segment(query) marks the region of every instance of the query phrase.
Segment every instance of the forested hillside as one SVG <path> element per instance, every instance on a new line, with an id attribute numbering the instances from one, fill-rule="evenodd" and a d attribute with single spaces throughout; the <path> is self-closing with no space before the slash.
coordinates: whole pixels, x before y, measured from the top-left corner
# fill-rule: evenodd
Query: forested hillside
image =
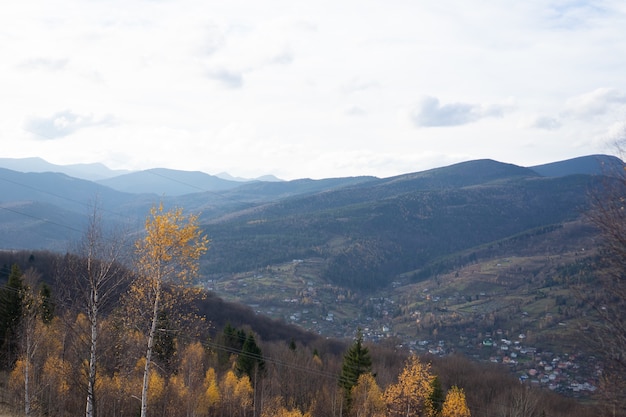
<path id="1" fill-rule="evenodd" d="M 439 358 L 434 356 L 410 357 L 406 351 L 397 349 L 392 342 L 374 345 L 361 339 L 333 341 L 257 316 L 248 309 L 231 305 L 208 294 L 196 299 L 197 309 L 183 311 L 196 312 L 183 321 L 174 320 L 174 311 L 162 316 L 158 324 L 164 331 L 157 339 L 149 393 L 150 415 L 177 416 L 197 415 L 260 416 L 291 416 L 358 415 L 374 410 L 384 416 L 409 400 L 414 413 L 436 412 L 443 416 L 453 416 L 449 407 L 464 409 L 474 417 L 519 413 L 570 417 L 596 415 L 597 410 L 548 392 L 524 387 L 505 370 L 492 365 L 472 363 L 462 356 Z M 55 301 L 52 315 L 35 315 L 36 322 L 15 323 L 16 336 L 31 325 L 38 348 L 24 357 L 22 337 L 3 341 L 0 398 L 5 407 L 19 415 L 24 411 L 24 386 L 29 386 L 29 410 L 34 415 L 77 415 L 85 412 L 85 358 L 89 356 L 87 340 L 89 329 L 87 318 L 71 306 Z M 113 309 L 102 317 L 98 349 L 97 414 L 101 416 L 130 415 L 138 412 L 141 381 L 143 339 L 138 330 L 124 326 L 126 319 Z M 28 289 L 35 271 L 41 271 L 40 283 L 51 280 L 52 300 L 58 300 L 59 291 L 74 291 L 76 298 L 81 290 L 62 285 L 73 280 L 58 273 L 66 259 L 49 253 L 2 253 L 3 275 L 11 283 L 0 292 L 4 302 L 14 300 L 29 292 L 11 292 L 10 288 Z M 406 391 L 403 386 L 422 386 L 421 391 Z M 343 378 L 347 369 L 351 376 L 348 386 Z M 358 356 L 352 355 L 358 344 Z"/>

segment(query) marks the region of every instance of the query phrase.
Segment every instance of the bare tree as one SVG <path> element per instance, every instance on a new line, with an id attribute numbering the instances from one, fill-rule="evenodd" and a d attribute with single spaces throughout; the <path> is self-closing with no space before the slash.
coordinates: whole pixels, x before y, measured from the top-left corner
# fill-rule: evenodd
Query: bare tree
<path id="1" fill-rule="evenodd" d="M 87 361 L 86 409 L 85 413 L 86 417 L 96 417 L 96 395 L 97 365 L 99 348 L 98 344 L 101 320 L 105 311 L 122 291 L 122 287 L 128 282 L 128 273 L 124 265 L 125 257 L 128 252 L 120 233 L 105 232 L 101 215 L 97 205 L 93 206 L 84 235 L 77 246 L 76 255 L 66 255 L 64 269 L 61 277 L 64 282 L 62 286 L 65 290 L 65 300 L 71 310 L 84 314 L 87 318 L 89 324 L 87 334 L 78 335 L 77 339 L 82 341 L 87 347 L 89 354 Z M 85 330 L 76 329 L 79 333 Z"/>
<path id="2" fill-rule="evenodd" d="M 604 358 L 604 393 L 612 393 L 610 401 L 625 413 L 626 409 L 626 318 L 626 165 L 621 170 L 612 169 L 590 194 L 591 208 L 587 214 L 587 218 L 598 230 L 601 236 L 600 247 L 600 254 L 592 286 L 585 286 L 585 291 L 581 291 L 581 297 L 594 309 L 595 314 L 587 323 L 586 333 L 594 350 Z M 618 150 L 622 148 L 618 144 Z"/>
<path id="3" fill-rule="evenodd" d="M 37 321 L 42 312 L 43 300 L 41 296 L 37 291 L 39 285 L 40 275 L 32 269 L 30 269 L 23 275 L 24 283 L 22 299 L 22 324 L 21 326 L 24 364 L 23 368 L 24 374 L 24 414 L 27 416 L 31 415 L 31 400 L 32 396 L 31 389 L 32 386 L 31 381 L 32 371 L 31 366 L 36 349 L 38 344 L 36 330 Z"/>
<path id="4" fill-rule="evenodd" d="M 507 404 L 502 407 L 501 414 L 504 417 L 534 417 L 539 415 L 538 407 L 539 403 L 539 395 L 532 389 L 526 386 L 521 386 L 512 390 Z"/>

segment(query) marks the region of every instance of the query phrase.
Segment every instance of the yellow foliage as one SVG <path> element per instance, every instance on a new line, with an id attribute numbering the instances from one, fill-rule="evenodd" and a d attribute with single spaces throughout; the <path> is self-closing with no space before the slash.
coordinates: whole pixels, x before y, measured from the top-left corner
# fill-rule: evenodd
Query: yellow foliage
<path id="1" fill-rule="evenodd" d="M 441 417 L 470 417 L 470 411 L 467 405 L 464 391 L 454 385 L 448 392 L 446 396 L 445 401 L 442 408 Z"/>
<path id="2" fill-rule="evenodd" d="M 206 373 L 204 382 L 205 392 L 205 400 L 203 404 L 204 408 L 213 408 L 219 406 L 221 401 L 221 396 L 219 388 L 215 371 L 213 368 L 209 368 Z"/>
<path id="3" fill-rule="evenodd" d="M 280 397 L 275 397 L 270 400 L 265 404 L 262 412 L 261 417 L 311 417 L 309 412 L 303 414 L 298 408 L 290 409 L 286 408 L 283 404 L 283 398 L 279 396 Z"/>
<path id="4" fill-rule="evenodd" d="M 200 342 L 195 342 L 190 344 L 184 349 L 182 354 L 178 373 L 183 376 L 187 387 L 193 391 L 199 388 L 203 382 L 204 370 L 205 350 Z"/>
<path id="5" fill-rule="evenodd" d="M 358 417 L 384 417 L 385 415 L 386 408 L 382 392 L 371 373 L 366 373 L 359 376 L 357 383 L 351 390 L 352 405 L 351 410 L 351 415 Z"/>
<path id="6" fill-rule="evenodd" d="M 25 362 L 22 357 L 16 361 L 13 369 L 10 374 L 9 379 L 9 387 L 12 387 L 20 391 L 24 389 L 24 374 Z"/>
<path id="7" fill-rule="evenodd" d="M 408 359 L 404 369 L 398 378 L 398 382 L 389 386 L 385 392 L 384 397 L 390 416 L 423 415 L 433 415 L 433 409 L 430 398 L 433 390 L 432 382 L 435 376 L 430 372 L 430 365 L 421 362 L 417 356 L 413 355 Z"/>
<path id="8" fill-rule="evenodd" d="M 43 376 L 44 384 L 54 388 L 58 396 L 66 396 L 69 392 L 69 384 L 67 379 L 70 374 L 70 364 L 55 356 L 49 356 L 47 359 L 43 367 Z"/>
<path id="9" fill-rule="evenodd" d="M 247 375 L 243 375 L 237 382 L 235 390 L 235 397 L 238 402 L 243 409 L 246 409 L 252 405 L 253 399 L 253 389 L 249 378 Z"/>
<path id="10" fill-rule="evenodd" d="M 165 389 L 165 379 L 155 370 L 151 370 L 149 377 L 148 400 L 148 404 L 158 402 L 159 398 L 161 398 Z"/>
<path id="11" fill-rule="evenodd" d="M 157 207 L 152 207 L 150 214 L 146 220 L 145 226 L 146 236 L 136 242 L 136 251 L 140 255 L 139 268 L 146 280 L 160 280 L 177 278 L 184 283 L 198 272 L 197 261 L 206 250 L 209 242 L 207 238 L 203 236 L 198 225 L 198 216 L 193 214 L 185 216 L 181 208 L 177 208 L 165 212 L 162 204 Z"/>

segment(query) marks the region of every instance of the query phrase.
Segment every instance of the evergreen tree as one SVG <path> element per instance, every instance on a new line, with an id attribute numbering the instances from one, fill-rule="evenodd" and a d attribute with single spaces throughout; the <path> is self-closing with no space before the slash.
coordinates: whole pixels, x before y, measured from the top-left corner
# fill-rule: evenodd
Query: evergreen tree
<path id="1" fill-rule="evenodd" d="M 17 334 L 22 314 L 22 300 L 24 287 L 22 271 L 17 264 L 14 264 L 11 269 L 6 286 L 0 290 L 0 342 L 1 352 L 0 356 L 1 360 L 0 366 L 4 368 L 10 368 L 17 357 L 19 347 L 18 342 Z"/>
<path id="2" fill-rule="evenodd" d="M 247 375 L 254 384 L 257 377 L 262 376 L 265 370 L 265 363 L 262 356 L 262 352 L 256 343 L 254 336 L 251 332 L 246 338 L 236 362 L 236 369 L 240 376 Z"/>
<path id="3" fill-rule="evenodd" d="M 356 340 L 346 353 L 343 359 L 341 374 L 339 380 L 340 387 L 343 388 L 346 402 L 346 407 L 349 411 L 351 404 L 351 390 L 357 383 L 360 376 L 366 373 L 371 373 L 372 367 L 372 361 L 367 347 L 363 346 L 363 338 L 360 329 L 358 329 Z"/>
<path id="4" fill-rule="evenodd" d="M 246 338 L 245 332 L 234 327 L 229 323 L 227 323 L 222 332 L 217 342 L 223 347 L 217 351 L 218 361 L 219 365 L 224 368 L 229 363 L 231 355 L 240 353 Z"/>
<path id="5" fill-rule="evenodd" d="M 445 399 L 445 394 L 438 376 L 435 376 L 431 383 L 432 387 L 432 392 L 430 396 L 430 401 L 432 405 L 435 415 L 440 415 Z"/>
<path id="6" fill-rule="evenodd" d="M 42 321 L 46 324 L 50 323 L 54 317 L 55 305 L 52 299 L 52 292 L 50 286 L 43 282 L 40 289 L 40 296 L 42 301 L 41 310 L 41 317 Z"/>

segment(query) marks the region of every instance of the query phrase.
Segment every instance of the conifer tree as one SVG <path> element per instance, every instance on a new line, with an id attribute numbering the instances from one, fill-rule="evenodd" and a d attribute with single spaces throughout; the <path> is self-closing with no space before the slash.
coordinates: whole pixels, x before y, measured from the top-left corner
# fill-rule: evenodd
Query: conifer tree
<path id="1" fill-rule="evenodd" d="M 240 375 L 246 375 L 249 377 L 253 384 L 256 384 L 257 377 L 262 376 L 265 370 L 265 363 L 263 359 L 261 350 L 257 344 L 253 334 L 251 332 L 246 338 L 241 349 L 241 352 L 238 356 L 235 366 Z"/>
<path id="2" fill-rule="evenodd" d="M 341 374 L 339 380 L 340 387 L 343 389 L 346 402 L 346 409 L 349 410 L 351 403 L 351 390 L 357 383 L 360 376 L 366 373 L 371 373 L 372 367 L 372 361 L 367 347 L 363 346 L 363 337 L 360 328 L 357 332 L 357 337 L 353 344 L 348 350 L 344 356 L 342 366 Z"/>
<path id="3" fill-rule="evenodd" d="M 445 400 L 445 395 L 439 379 L 436 375 L 432 382 L 432 392 L 430 397 L 430 401 L 432 405 L 434 414 L 438 416 L 441 411 Z"/>

